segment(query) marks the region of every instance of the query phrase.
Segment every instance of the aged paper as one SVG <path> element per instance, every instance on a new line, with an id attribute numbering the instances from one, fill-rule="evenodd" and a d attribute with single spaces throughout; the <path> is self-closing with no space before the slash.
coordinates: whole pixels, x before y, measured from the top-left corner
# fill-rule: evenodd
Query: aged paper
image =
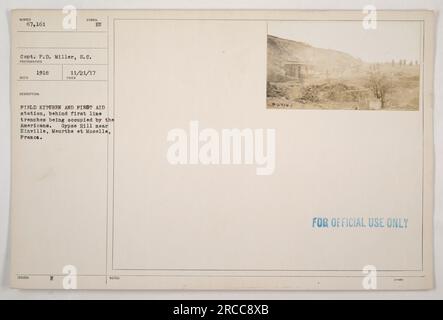
<path id="1" fill-rule="evenodd" d="M 11 286 L 16 288 L 147 289 L 400 290 L 433 288 L 432 227 L 433 201 L 433 131 L 434 13 L 425 11 L 379 12 L 370 18 L 358 11 L 214 11 L 72 10 L 15 10 L 11 12 L 12 188 L 12 251 Z"/>

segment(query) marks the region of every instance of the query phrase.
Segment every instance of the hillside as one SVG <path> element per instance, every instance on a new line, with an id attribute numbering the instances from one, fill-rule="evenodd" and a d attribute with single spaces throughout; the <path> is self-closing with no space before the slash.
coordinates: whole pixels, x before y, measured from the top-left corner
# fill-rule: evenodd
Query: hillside
<path id="1" fill-rule="evenodd" d="M 374 63 L 367 63 L 346 53 L 334 50 L 314 47 L 305 43 L 268 35 L 267 42 L 267 104 L 269 108 L 325 109 L 398 110 L 419 110 L 419 102 L 420 66 L 418 63 L 408 62 Z"/>
<path id="2" fill-rule="evenodd" d="M 310 66 L 313 72 L 328 72 L 339 74 L 343 74 L 350 70 L 354 70 L 364 66 L 364 62 L 359 59 L 355 58 L 348 54 L 338 51 L 329 49 L 325 49 L 313 47 L 305 43 L 279 38 L 268 34 L 268 79 L 271 81 L 282 81 L 286 80 L 284 66 L 290 61 L 296 61 Z"/>

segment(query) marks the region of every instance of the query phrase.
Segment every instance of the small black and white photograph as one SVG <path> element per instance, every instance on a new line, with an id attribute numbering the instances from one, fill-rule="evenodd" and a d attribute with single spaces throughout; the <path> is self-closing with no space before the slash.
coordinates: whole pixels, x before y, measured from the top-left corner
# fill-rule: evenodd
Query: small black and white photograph
<path id="1" fill-rule="evenodd" d="M 420 106 L 420 91 L 421 57 L 422 45 L 421 40 L 422 24 L 414 21 L 379 21 L 374 28 L 364 28 L 361 21 L 273 21 L 268 23 L 267 48 L 267 109 L 308 109 L 418 111 Z"/>

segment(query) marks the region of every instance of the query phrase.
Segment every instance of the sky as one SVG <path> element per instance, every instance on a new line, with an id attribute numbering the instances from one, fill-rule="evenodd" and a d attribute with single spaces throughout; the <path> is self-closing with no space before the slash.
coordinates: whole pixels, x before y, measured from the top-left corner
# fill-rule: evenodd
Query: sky
<path id="1" fill-rule="evenodd" d="M 377 28 L 368 30 L 364 29 L 361 21 L 273 21 L 268 23 L 268 34 L 287 39 L 304 42 L 315 47 L 338 50 L 352 55 L 367 62 L 390 62 L 393 60 L 405 59 L 409 61 L 421 60 L 421 33 L 422 23 L 417 21 L 378 21 Z"/>

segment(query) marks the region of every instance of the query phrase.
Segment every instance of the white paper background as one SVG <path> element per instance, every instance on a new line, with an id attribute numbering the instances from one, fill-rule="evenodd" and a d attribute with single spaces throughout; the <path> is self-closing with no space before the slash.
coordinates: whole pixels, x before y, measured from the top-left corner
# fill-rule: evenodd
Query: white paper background
<path id="1" fill-rule="evenodd" d="M 232 0 L 223 1 L 185 0 L 156 0 L 150 1 L 136 0 L 132 1 L 118 0 L 60 1 L 52 0 L 15 0 L 1 0 L 0 5 L 1 12 L 0 33 L 0 178 L 0 299 L 92 299 L 96 298 L 149 299 L 305 299 L 355 298 L 360 299 L 443 299 L 443 214 L 442 210 L 443 200 L 441 187 L 443 175 L 442 171 L 443 135 L 442 121 L 443 117 L 443 104 L 441 91 L 436 88 L 443 88 L 441 62 L 439 58 L 443 56 L 441 40 L 443 36 L 443 26 L 438 20 L 437 27 L 437 45 L 435 73 L 435 112 L 434 116 L 435 128 L 436 177 L 435 194 L 435 215 L 434 219 L 435 245 L 434 249 L 435 261 L 436 288 L 430 291 L 416 292 L 293 292 L 211 292 L 195 291 L 191 292 L 181 291 L 145 291 L 141 292 L 131 291 L 120 292 L 116 291 L 110 292 L 96 291 L 92 292 L 82 291 L 23 291 L 9 289 L 9 235 L 10 137 L 9 70 L 9 31 L 8 10 L 16 8 L 60 8 L 69 4 L 81 9 L 122 9 L 127 8 L 168 9 L 298 9 L 302 10 L 315 9 L 323 10 L 330 9 L 349 9 L 360 10 L 367 5 L 375 5 L 379 10 L 386 9 L 406 10 L 411 9 L 426 9 L 438 11 L 443 10 L 443 1 L 439 0 L 304 0 L 295 1 L 285 0 L 260 1 Z"/>

